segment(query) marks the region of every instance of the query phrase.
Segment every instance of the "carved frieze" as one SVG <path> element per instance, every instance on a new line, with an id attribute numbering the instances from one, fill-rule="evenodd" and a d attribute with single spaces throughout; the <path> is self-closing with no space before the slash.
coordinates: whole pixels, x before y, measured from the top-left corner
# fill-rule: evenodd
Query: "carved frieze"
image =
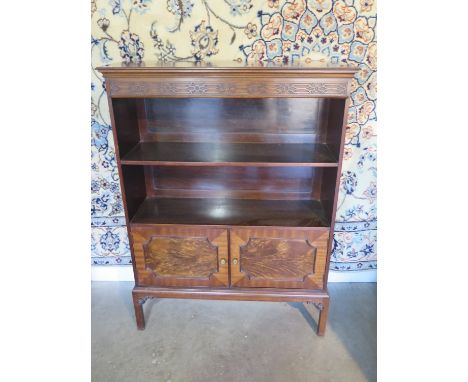
<path id="1" fill-rule="evenodd" d="M 110 80 L 108 87 L 111 96 L 115 97 L 134 96 L 196 96 L 207 97 L 220 96 L 239 97 L 252 96 L 259 97 L 267 95 L 272 97 L 297 96 L 348 96 L 347 82 L 339 82 L 323 81 L 314 79 L 297 81 L 287 81 L 279 82 L 274 80 L 254 81 L 240 78 L 238 79 L 216 79 L 206 80 L 194 79 L 189 81 L 185 81 L 172 79 L 149 79 L 144 81 L 140 80 L 114 79 Z"/>

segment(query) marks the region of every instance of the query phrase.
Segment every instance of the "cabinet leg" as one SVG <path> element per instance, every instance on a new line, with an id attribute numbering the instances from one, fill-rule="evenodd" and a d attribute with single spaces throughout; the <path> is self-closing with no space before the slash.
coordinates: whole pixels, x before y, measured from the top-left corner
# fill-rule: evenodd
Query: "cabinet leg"
<path id="1" fill-rule="evenodd" d="M 325 333 L 326 326 L 327 322 L 329 306 L 329 300 L 327 299 L 322 301 L 322 303 L 318 304 L 318 308 L 320 309 L 319 320 L 318 324 L 317 333 L 319 336 L 323 336 Z"/>
<path id="2" fill-rule="evenodd" d="M 138 330 L 144 330 L 145 328 L 145 322 L 143 310 L 143 305 L 146 300 L 146 298 L 136 295 L 138 294 L 133 294 L 133 301 L 135 313 L 135 316 Z"/>

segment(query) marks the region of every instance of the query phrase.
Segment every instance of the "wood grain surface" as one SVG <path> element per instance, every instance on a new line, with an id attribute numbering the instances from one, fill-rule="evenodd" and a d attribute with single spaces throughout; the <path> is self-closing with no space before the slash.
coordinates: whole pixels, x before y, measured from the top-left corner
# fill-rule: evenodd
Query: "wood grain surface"
<path id="1" fill-rule="evenodd" d="M 312 289 L 321 289 L 325 286 L 323 278 L 325 270 L 329 232 L 328 229 L 316 229 L 304 230 L 272 228 L 234 228 L 230 230 L 231 281 L 231 285 L 237 287 L 295 288 Z M 236 265 L 232 262 L 237 259 Z"/>
<path id="2" fill-rule="evenodd" d="M 316 248 L 309 244 L 307 240 L 293 240 L 269 238 L 254 238 L 250 237 L 247 243 L 239 249 L 241 271 L 245 273 L 250 281 L 255 278 L 262 279 L 268 279 L 288 281 L 297 281 L 301 282 L 307 275 L 314 273 L 314 268 L 316 252 Z"/>
<path id="3" fill-rule="evenodd" d="M 140 285 L 165 286 L 193 286 L 198 287 L 205 286 L 229 286 L 228 243 L 228 235 L 227 230 L 212 228 L 153 225 L 142 227 L 132 227 L 131 232 L 133 240 L 133 250 L 135 255 L 136 267 L 139 274 Z"/>
<path id="4" fill-rule="evenodd" d="M 146 268 L 152 271 L 158 276 L 192 277 L 207 278 L 212 274 L 216 272 L 218 268 L 218 252 L 217 247 L 210 242 L 207 237 L 172 237 L 152 236 L 148 242 L 143 245 Z"/>

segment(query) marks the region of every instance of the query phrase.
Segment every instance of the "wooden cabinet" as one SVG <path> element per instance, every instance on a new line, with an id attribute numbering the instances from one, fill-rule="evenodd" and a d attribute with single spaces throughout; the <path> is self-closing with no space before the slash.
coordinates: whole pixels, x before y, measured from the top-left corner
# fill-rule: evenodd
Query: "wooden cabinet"
<path id="1" fill-rule="evenodd" d="M 133 297 L 138 328 L 144 329 L 143 302 L 154 297 L 313 302 L 321 310 L 317 333 L 323 336 L 328 311 L 327 274 L 334 226 L 350 85 L 356 69 L 351 67 L 254 64 L 157 64 L 143 63 L 111 65 L 98 68 L 105 77 L 118 167 L 130 241 L 135 278 Z"/>

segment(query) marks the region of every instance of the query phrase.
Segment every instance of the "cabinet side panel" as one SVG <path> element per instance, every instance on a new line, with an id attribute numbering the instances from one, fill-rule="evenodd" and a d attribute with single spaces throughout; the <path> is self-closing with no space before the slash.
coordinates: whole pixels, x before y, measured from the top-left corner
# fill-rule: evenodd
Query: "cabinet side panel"
<path id="1" fill-rule="evenodd" d="M 115 126 L 112 126 L 116 129 L 117 137 L 117 142 L 115 142 L 119 147 L 120 157 L 122 157 L 139 142 L 140 138 L 138 123 L 137 105 L 135 99 L 112 99 Z"/>
<path id="2" fill-rule="evenodd" d="M 335 192 L 339 192 L 336 190 L 337 168 L 327 168 L 322 170 L 322 179 L 320 195 L 320 199 L 329 220 L 332 221 L 334 210 Z"/>
<path id="3" fill-rule="evenodd" d="M 130 230 L 130 219 L 127 201 L 126 188 L 124 178 L 124 172 L 120 161 L 121 156 L 117 131 L 117 125 L 116 121 L 120 114 L 115 115 L 114 110 L 114 103 L 109 91 L 107 93 L 107 97 L 112 127 L 112 133 L 115 151 L 115 159 L 116 159 L 123 205 L 125 214 L 126 225 L 131 252 L 133 272 L 135 279 L 135 284 L 138 285 L 138 275 L 135 263 L 135 258 L 133 248 L 133 242 Z M 128 130 L 124 135 L 129 136 L 122 141 L 128 142 L 122 146 L 127 149 L 133 145 L 133 142 L 138 141 L 138 132 L 130 129 L 130 124 L 123 122 L 123 131 Z M 131 207 L 130 209 L 133 213 L 136 211 L 137 205 L 145 198 L 141 196 L 138 196 L 138 201 L 131 197 L 129 198 Z M 121 111 L 120 101 L 118 101 L 117 109 Z M 128 177 L 132 178 L 132 174 Z"/>
<path id="4" fill-rule="evenodd" d="M 122 166 L 122 173 L 125 192 L 126 199 L 127 213 L 128 218 L 129 222 L 132 219 L 138 208 L 144 200 L 146 196 L 146 190 L 144 169 L 143 166 Z"/>
<path id="5" fill-rule="evenodd" d="M 343 122 L 345 116 L 343 111 L 348 112 L 348 109 L 345 110 L 345 103 L 346 103 L 344 99 L 329 99 L 328 102 L 327 119 L 326 142 L 331 150 L 335 154 L 337 158 L 340 156 L 341 142 Z"/>
<path id="6" fill-rule="evenodd" d="M 349 96 L 345 101 L 341 110 L 336 110 L 336 115 L 341 121 L 341 129 L 334 134 L 340 134 L 340 142 L 338 148 L 339 155 L 339 159 L 338 168 L 336 169 L 335 188 L 334 197 L 331 212 L 330 239 L 328 245 L 328 252 L 327 256 L 326 269 L 324 277 L 325 287 L 328 281 L 329 266 L 332 248 L 334 237 L 334 229 L 336 217 L 337 209 L 338 198 L 339 194 L 341 173 L 342 172 L 343 156 L 345 137 L 349 108 L 351 103 Z M 332 180 L 330 178 L 330 183 Z"/>

